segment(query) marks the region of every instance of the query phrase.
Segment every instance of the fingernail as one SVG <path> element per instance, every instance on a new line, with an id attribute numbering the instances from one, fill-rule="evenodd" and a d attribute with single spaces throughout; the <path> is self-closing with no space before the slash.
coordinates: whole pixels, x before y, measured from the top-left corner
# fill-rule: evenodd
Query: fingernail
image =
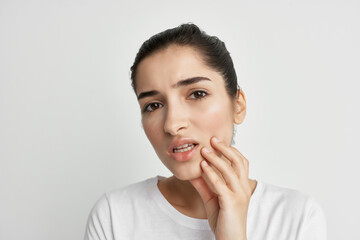
<path id="1" fill-rule="evenodd" d="M 209 166 L 207 162 L 204 160 L 202 162 L 203 166 L 207 167 L 208 166 Z"/>
<path id="2" fill-rule="evenodd" d="M 221 141 L 217 138 L 215 137 L 213 138 L 214 142 L 219 142 Z"/>
<path id="3" fill-rule="evenodd" d="M 207 148 L 205 147 L 203 148 L 204 152 L 208 153 L 212 152 Z"/>

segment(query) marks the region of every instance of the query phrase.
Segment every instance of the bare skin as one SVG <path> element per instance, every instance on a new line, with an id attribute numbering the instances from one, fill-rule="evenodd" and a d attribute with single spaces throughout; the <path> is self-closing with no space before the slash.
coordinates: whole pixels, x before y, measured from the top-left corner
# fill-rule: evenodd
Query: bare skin
<path id="1" fill-rule="evenodd" d="M 180 212 L 185 215 L 194 218 L 203 219 L 207 219 L 206 211 L 201 198 L 199 194 L 189 181 L 182 181 L 173 176 L 162 180 L 158 182 L 159 189 L 164 196 L 170 204 Z"/>
<path id="2" fill-rule="evenodd" d="M 201 177 L 187 181 L 182 181 L 173 176 L 158 182 L 158 187 L 164 196 L 179 212 L 190 217 L 202 219 L 208 219 L 210 227 L 214 233 L 217 240 L 238 239 L 247 240 L 246 229 L 247 214 L 250 198 L 256 187 L 257 182 L 248 178 L 248 160 L 239 152 L 235 148 L 227 146 L 215 138 L 211 138 L 211 143 L 214 148 L 221 153 L 221 157 L 205 147 L 201 151 L 205 160 L 201 162 L 201 166 L 204 172 Z M 220 157 L 231 159 L 229 164 Z"/>
<path id="3" fill-rule="evenodd" d="M 173 176 L 162 180 L 158 182 L 158 187 L 160 191 L 170 204 L 180 212 L 185 215 L 193 218 L 202 219 L 207 219 L 206 210 L 200 195 L 191 183 L 190 181 L 182 181 Z M 248 179 L 249 184 L 251 187 L 253 194 L 257 184 L 256 180 Z"/>
<path id="4" fill-rule="evenodd" d="M 246 239 L 246 223 L 248 207 L 251 195 L 256 187 L 256 181 L 248 179 L 248 160 L 235 148 L 230 145 L 233 133 L 233 124 L 241 124 L 246 114 L 246 103 L 244 93 L 238 89 L 235 97 L 230 97 L 225 87 L 224 79 L 222 75 L 204 63 L 201 53 L 192 47 L 172 45 L 147 57 L 139 64 L 137 76 L 137 93 L 140 107 L 142 111 L 142 122 L 144 130 L 159 158 L 174 175 L 158 183 L 158 187 L 166 199 L 180 212 L 190 217 L 201 219 L 208 219 L 209 224 L 217 240 L 225 240 Z M 181 146 L 184 142 L 197 144 L 193 149 L 191 157 L 187 158 L 185 154 L 174 154 L 172 146 Z M 188 159 L 183 160 L 180 156 Z M 214 137 L 219 139 L 218 143 Z"/>

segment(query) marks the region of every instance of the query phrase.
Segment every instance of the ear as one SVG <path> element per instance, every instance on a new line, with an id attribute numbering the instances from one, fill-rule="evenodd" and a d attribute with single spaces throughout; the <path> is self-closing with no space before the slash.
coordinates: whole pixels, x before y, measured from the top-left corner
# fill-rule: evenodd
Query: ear
<path id="1" fill-rule="evenodd" d="M 242 123 L 244 121 L 246 114 L 246 101 L 244 92 L 240 89 L 238 89 L 237 92 L 234 104 L 234 123 L 238 125 Z"/>

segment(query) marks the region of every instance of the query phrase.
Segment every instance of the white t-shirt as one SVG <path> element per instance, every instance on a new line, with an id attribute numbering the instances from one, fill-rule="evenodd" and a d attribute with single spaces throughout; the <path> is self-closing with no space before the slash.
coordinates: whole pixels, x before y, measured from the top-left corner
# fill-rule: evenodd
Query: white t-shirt
<path id="1" fill-rule="evenodd" d="M 191 240 L 209 240 L 215 238 L 209 226 L 207 219 L 197 219 L 189 217 L 181 213 L 168 202 L 157 187 L 158 180 L 165 177 L 157 176 L 122 188 L 108 193 L 100 198 L 90 213 L 85 234 L 85 240 L 126 240 L 130 239 L 153 240 Z M 257 186 L 251 197 L 248 211 L 247 228 L 247 240 L 326 240 L 326 222 L 322 209 L 314 199 L 295 190 L 283 188 L 257 181 Z"/>

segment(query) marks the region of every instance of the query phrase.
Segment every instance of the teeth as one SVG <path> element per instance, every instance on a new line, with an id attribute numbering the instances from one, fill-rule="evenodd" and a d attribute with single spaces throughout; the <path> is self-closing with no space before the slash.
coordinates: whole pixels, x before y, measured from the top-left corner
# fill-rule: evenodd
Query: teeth
<path id="1" fill-rule="evenodd" d="M 189 146 L 194 145 L 192 144 L 184 144 L 184 145 L 176 147 L 174 147 L 174 149 L 178 149 L 187 148 Z"/>
<path id="2" fill-rule="evenodd" d="M 194 148 L 195 145 L 193 144 L 185 144 L 182 146 L 180 146 L 173 149 L 173 152 L 176 153 L 181 152 L 185 152 L 191 150 L 193 148 Z"/>

